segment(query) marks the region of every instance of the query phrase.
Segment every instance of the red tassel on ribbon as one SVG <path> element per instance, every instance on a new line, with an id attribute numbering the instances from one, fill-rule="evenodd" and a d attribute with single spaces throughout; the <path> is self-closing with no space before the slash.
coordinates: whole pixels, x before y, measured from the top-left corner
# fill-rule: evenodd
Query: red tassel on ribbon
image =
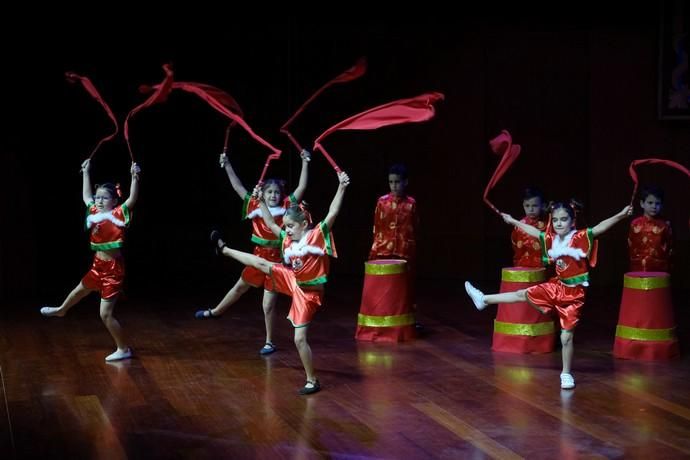
<path id="1" fill-rule="evenodd" d="M 337 130 L 373 130 L 381 127 L 405 123 L 427 121 L 435 115 L 434 103 L 444 99 L 444 95 L 437 92 L 430 92 L 411 98 L 397 100 L 373 108 L 350 117 L 329 128 L 314 141 L 314 150 L 320 150 L 328 161 L 339 174 L 340 169 L 332 158 L 321 145 L 322 140 Z"/>
<path id="2" fill-rule="evenodd" d="M 124 123 L 124 135 L 130 156 L 134 163 L 134 158 L 130 144 L 128 120 L 141 110 L 155 104 L 163 102 L 166 100 L 172 88 L 173 82 L 173 73 L 170 65 L 166 64 L 162 66 L 166 75 L 162 83 L 156 86 L 155 92 L 143 103 L 137 106 L 128 113 Z"/>
<path id="3" fill-rule="evenodd" d="M 267 141 L 255 133 L 242 117 L 242 112 L 238 104 L 231 96 L 219 89 L 206 84 L 193 82 L 176 82 L 172 84 L 172 89 L 185 91 L 196 95 L 206 102 L 214 109 L 232 120 L 231 124 L 228 129 L 235 123 L 240 125 L 250 136 L 273 152 L 268 157 L 259 181 L 262 182 L 269 164 L 271 160 L 279 158 L 282 152 Z M 226 129 L 226 146 L 229 134 Z M 144 87 L 139 89 L 145 91 L 148 89 Z M 157 89 L 159 85 L 153 88 Z"/>
<path id="4" fill-rule="evenodd" d="M 88 158 L 91 159 L 102 144 L 114 138 L 117 134 L 119 130 L 117 120 L 112 111 L 104 100 L 88 77 L 81 76 L 72 72 L 67 72 L 65 75 L 68 82 L 73 83 L 80 82 L 84 88 L 103 108 L 115 126 L 114 132 L 106 136 L 100 140 L 89 155 Z"/>
<path id="5" fill-rule="evenodd" d="M 521 151 L 521 146 L 516 144 L 514 145 L 512 141 L 512 137 L 507 130 L 502 130 L 500 134 L 488 142 L 493 152 L 502 157 L 498 165 L 485 189 L 483 197 L 484 202 L 495 212 L 500 215 L 500 211 L 496 207 L 488 198 L 488 193 L 499 181 L 517 158 Z"/>
<path id="6" fill-rule="evenodd" d="M 335 84 L 348 82 L 359 78 L 366 73 L 366 60 L 363 56 L 355 64 L 355 65 L 328 82 L 320 88 L 300 106 L 297 110 L 283 125 L 280 130 L 281 133 L 284 133 L 297 149 L 300 153 L 303 149 L 299 143 L 288 130 L 288 126 L 296 119 L 298 115 L 302 113 L 307 106 L 329 87 Z"/>
<path id="7" fill-rule="evenodd" d="M 630 176 L 634 183 L 633 191 L 630 202 L 631 206 L 636 196 L 639 183 L 638 176 L 635 170 L 635 166 L 643 164 L 662 164 L 673 168 L 683 172 L 686 176 L 690 177 L 690 170 L 684 166 L 671 160 L 667 160 L 655 158 L 648 158 L 646 159 L 640 159 L 632 161 L 629 167 L 629 172 Z"/>

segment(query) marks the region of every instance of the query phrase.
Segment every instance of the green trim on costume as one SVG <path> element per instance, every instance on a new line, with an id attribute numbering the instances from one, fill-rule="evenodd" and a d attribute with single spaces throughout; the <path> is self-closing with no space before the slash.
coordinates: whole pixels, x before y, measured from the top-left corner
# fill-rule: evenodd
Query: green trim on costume
<path id="1" fill-rule="evenodd" d="M 400 315 L 380 316 L 370 315 L 366 315 L 359 313 L 358 316 L 358 325 L 369 327 L 397 327 L 413 325 L 415 324 L 415 318 L 413 313 L 408 313 Z"/>
<path id="2" fill-rule="evenodd" d="M 549 265 L 549 259 L 546 247 L 546 242 L 545 238 L 546 234 L 545 232 L 540 232 L 539 236 L 539 240 L 541 249 L 541 256 L 542 262 L 545 266 Z"/>
<path id="3" fill-rule="evenodd" d="M 589 259 L 593 248 L 594 247 L 595 239 L 593 233 L 593 229 L 591 228 L 587 228 L 587 232 L 586 232 L 588 240 L 588 250 L 586 255 L 587 259 Z"/>
<path id="4" fill-rule="evenodd" d="M 575 286 L 583 283 L 589 281 L 589 276 L 588 272 L 583 274 L 567 278 L 559 278 L 562 283 L 568 286 Z"/>
<path id="5" fill-rule="evenodd" d="M 86 214 L 84 222 L 85 228 L 85 230 L 89 231 L 88 222 L 88 218 L 91 214 L 91 207 L 95 205 L 95 201 L 91 201 L 86 204 Z"/>
<path id="6" fill-rule="evenodd" d="M 324 275 L 308 281 L 300 282 L 302 281 L 298 281 L 295 283 L 299 286 L 311 286 L 325 284 L 327 281 L 327 275 Z"/>
<path id="7" fill-rule="evenodd" d="M 292 193 L 288 195 L 289 200 L 291 204 L 298 204 L 298 200 L 296 198 L 293 193 Z"/>
<path id="8" fill-rule="evenodd" d="M 244 198 L 243 204 L 241 210 L 241 219 L 246 219 L 248 214 L 248 210 L 249 204 L 251 200 L 251 196 L 252 195 L 247 192 Z"/>
<path id="9" fill-rule="evenodd" d="M 130 222 L 131 218 L 130 209 L 124 202 L 121 206 L 121 207 L 123 211 L 123 215 L 125 224 L 125 226 L 128 226 Z"/>
<path id="10" fill-rule="evenodd" d="M 107 250 L 116 249 L 123 247 L 124 243 L 121 239 L 119 241 L 103 243 L 90 243 L 91 249 L 95 251 L 103 251 Z"/>
<path id="11" fill-rule="evenodd" d="M 326 246 L 325 251 L 327 255 L 332 256 L 333 252 L 333 250 L 330 231 L 327 225 L 324 221 L 320 221 L 322 222 L 319 222 L 319 226 L 323 234 L 325 243 Z"/>
<path id="12" fill-rule="evenodd" d="M 295 323 L 288 317 L 286 317 L 290 322 L 292 324 L 293 328 L 297 329 L 298 328 L 302 328 L 307 326 L 311 323 L 310 322 L 300 325 L 295 325 Z"/>
<path id="13" fill-rule="evenodd" d="M 281 228 L 280 234 L 278 236 L 278 240 L 279 244 L 281 261 L 284 261 L 284 241 L 287 236 L 287 234 L 285 230 Z"/>
<path id="14" fill-rule="evenodd" d="M 256 235 L 252 234 L 251 239 L 252 242 L 260 246 L 271 248 L 277 248 L 281 245 L 279 240 L 270 240 L 262 238 Z"/>

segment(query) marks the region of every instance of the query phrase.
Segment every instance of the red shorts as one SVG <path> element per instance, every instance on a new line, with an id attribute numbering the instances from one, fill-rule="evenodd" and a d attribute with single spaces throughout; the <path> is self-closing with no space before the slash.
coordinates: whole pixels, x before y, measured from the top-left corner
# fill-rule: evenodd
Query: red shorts
<path id="1" fill-rule="evenodd" d="M 116 297 L 121 293 L 125 274 L 124 259 L 121 257 L 110 260 L 105 260 L 95 257 L 90 271 L 81 279 L 82 284 L 88 289 L 99 291 L 102 299 L 111 299 Z"/>
<path id="2" fill-rule="evenodd" d="M 270 281 L 270 277 L 261 271 L 253 267 L 247 266 L 242 272 L 241 277 L 246 283 L 254 287 L 260 287 L 263 285 L 266 290 L 272 291 L 272 282 Z M 280 248 L 275 248 L 259 246 L 255 246 L 253 254 L 266 260 L 272 262 L 281 262 L 280 252 Z"/>
<path id="3" fill-rule="evenodd" d="M 579 321 L 581 308 L 584 304 L 585 294 L 585 289 L 582 285 L 572 286 L 568 286 L 562 283 L 557 279 L 552 279 L 548 281 L 528 288 L 526 293 L 529 304 L 536 308 L 544 314 L 555 311 L 558 315 L 562 330 L 573 330 Z"/>
<path id="4" fill-rule="evenodd" d="M 290 310 L 287 317 L 291 322 L 295 328 L 307 326 L 313 318 L 316 312 L 322 303 L 323 291 L 311 290 L 305 290 L 297 284 L 294 272 L 290 268 L 280 264 L 277 264 L 272 267 L 270 279 L 272 283 L 272 290 L 292 297 L 292 302 Z"/>

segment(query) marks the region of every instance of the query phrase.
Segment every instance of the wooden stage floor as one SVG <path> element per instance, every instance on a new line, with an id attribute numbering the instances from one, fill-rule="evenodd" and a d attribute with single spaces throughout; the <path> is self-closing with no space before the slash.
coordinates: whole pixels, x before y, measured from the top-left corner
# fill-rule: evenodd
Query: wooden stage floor
<path id="1" fill-rule="evenodd" d="M 575 338 L 574 374 L 578 385 L 573 391 L 559 389 L 560 354 L 524 355 L 490 352 L 494 307 L 480 313 L 474 310 L 457 282 L 420 283 L 420 316 L 425 334 L 414 342 L 395 344 L 358 343 L 353 339 L 361 294 L 361 279 L 330 285 L 326 304 L 308 333 L 323 391 L 307 397 L 297 395 L 305 376 L 292 341 L 286 300 L 280 300 L 276 342 L 280 350 L 267 358 L 258 355 L 264 336 L 259 291 L 251 292 L 219 320 L 194 320 L 194 310 L 220 298 L 222 291 L 203 292 L 192 298 L 163 299 L 136 295 L 116 308 L 116 316 L 130 334 L 136 358 L 111 365 L 103 360 L 115 348 L 99 318 L 95 296 L 74 308 L 66 318 L 42 318 L 36 304 L 5 304 L 0 312 L 0 360 L 3 398 L 0 402 L 0 458 L 131 459 L 293 459 L 332 458 L 336 459 L 627 458 L 690 458 L 690 360 L 688 356 L 688 292 L 675 293 L 682 358 L 671 362 L 633 362 L 614 359 L 611 354 L 620 292 L 591 291 L 586 316 Z"/>

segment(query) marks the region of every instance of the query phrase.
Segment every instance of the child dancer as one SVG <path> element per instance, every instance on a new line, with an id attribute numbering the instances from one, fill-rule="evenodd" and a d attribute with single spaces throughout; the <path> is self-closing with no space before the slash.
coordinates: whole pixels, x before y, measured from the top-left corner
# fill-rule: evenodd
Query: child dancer
<path id="1" fill-rule="evenodd" d="M 541 249 L 539 239 L 531 236 L 516 226 L 511 233 L 511 241 L 513 249 L 513 266 L 518 267 L 530 267 L 534 268 L 543 267 L 543 263 L 541 255 Z M 546 227 L 545 204 L 542 192 L 538 188 L 530 187 L 525 190 L 522 204 L 526 215 L 519 221 L 537 228 L 539 231 L 544 231 Z"/>
<path id="2" fill-rule="evenodd" d="M 215 307 L 197 311 L 194 316 L 198 319 L 215 318 L 220 316 L 244 294 L 252 287 L 264 287 L 263 306 L 266 334 L 265 344 L 260 350 L 260 355 L 267 355 L 276 351 L 276 347 L 273 342 L 272 335 L 277 296 L 265 274 L 259 270 L 248 266 L 243 271 L 241 276 L 220 302 Z M 251 240 L 255 243 L 254 254 L 272 262 L 277 262 L 281 260 L 279 241 L 262 219 L 262 210 L 257 199 L 249 194 L 235 172 L 226 154 L 222 153 L 220 157 L 220 165 L 226 172 L 232 187 L 244 202 L 242 210 L 243 218 L 251 220 L 253 229 Z M 286 197 L 284 193 L 284 181 L 269 179 L 261 184 L 262 193 L 268 207 L 268 211 L 275 220 L 277 225 L 281 226 L 283 216 L 290 205 L 300 202 L 306 189 L 308 177 L 308 164 L 310 160 L 310 154 L 307 150 L 303 150 L 300 155 L 302 159 L 302 167 L 298 185 L 292 194 Z"/>
<path id="3" fill-rule="evenodd" d="M 640 195 L 640 206 L 644 214 L 631 222 L 628 239 L 630 266 L 630 271 L 648 271 L 669 272 L 669 261 L 672 250 L 671 244 L 672 234 L 670 222 L 660 217 L 663 206 L 664 195 L 663 190 L 657 187 L 650 186 L 642 189 Z"/>
<path id="4" fill-rule="evenodd" d="M 120 206 L 118 203 L 120 198 L 119 187 L 109 183 L 96 186 L 94 195 L 90 178 L 90 159 L 82 163 L 83 189 L 83 200 L 87 208 L 86 228 L 89 229 L 91 249 L 96 251 L 91 269 L 71 292 L 59 307 L 44 306 L 40 309 L 42 315 L 62 317 L 78 302 L 93 291 L 101 294 L 100 315 L 103 322 L 116 343 L 117 349 L 105 358 L 106 362 L 132 358 L 132 350 L 128 345 L 119 322 L 113 316 L 114 307 L 121 292 L 125 273 L 124 260 L 120 251 L 124 243 L 125 229 L 129 224 L 132 210 L 138 198 L 140 167 L 133 162 L 130 169 L 131 177 L 130 195 Z"/>
<path id="5" fill-rule="evenodd" d="M 294 341 L 306 373 L 306 384 L 298 393 L 305 395 L 318 392 L 321 388 L 313 367 L 311 348 L 307 341 L 308 328 L 316 312 L 322 303 L 324 288 L 329 270 L 329 256 L 337 257 L 331 229 L 340 210 L 346 188 L 349 184 L 349 177 L 345 172 L 338 173 L 339 186 L 330 206 L 327 216 L 320 222 L 310 228 L 311 217 L 303 206 L 295 205 L 290 207 L 283 217 L 284 230 L 276 224 L 271 214 L 267 212 L 265 201 L 261 201 L 262 214 L 266 224 L 279 238 L 283 256 L 283 264 L 267 260 L 255 255 L 239 251 L 226 246 L 219 233 L 214 231 L 211 237 L 221 253 L 238 261 L 249 267 L 253 267 L 268 276 L 274 290 L 292 297 L 292 303 L 288 316 L 294 328 Z"/>
<path id="6" fill-rule="evenodd" d="M 628 205 L 618 213 L 591 228 L 575 230 L 575 209 L 568 203 L 554 203 L 551 208 L 551 228 L 549 232 L 543 232 L 532 226 L 516 220 L 508 214 L 501 213 L 505 222 L 518 227 L 529 235 L 540 239 L 543 257 L 555 265 L 556 277 L 546 282 L 518 291 L 486 295 L 466 281 L 465 289 L 478 310 L 483 310 L 487 305 L 501 303 L 506 304 L 526 301 L 535 308 L 544 314 L 553 312 L 558 315 L 561 326 L 562 359 L 561 388 L 566 389 L 574 388 L 575 381 L 571 373 L 571 366 L 573 354 L 573 331 L 579 320 L 585 297 L 585 287 L 589 286 L 588 259 L 593 267 L 596 263 L 596 248 L 594 239 L 631 214 L 632 208 Z"/>

